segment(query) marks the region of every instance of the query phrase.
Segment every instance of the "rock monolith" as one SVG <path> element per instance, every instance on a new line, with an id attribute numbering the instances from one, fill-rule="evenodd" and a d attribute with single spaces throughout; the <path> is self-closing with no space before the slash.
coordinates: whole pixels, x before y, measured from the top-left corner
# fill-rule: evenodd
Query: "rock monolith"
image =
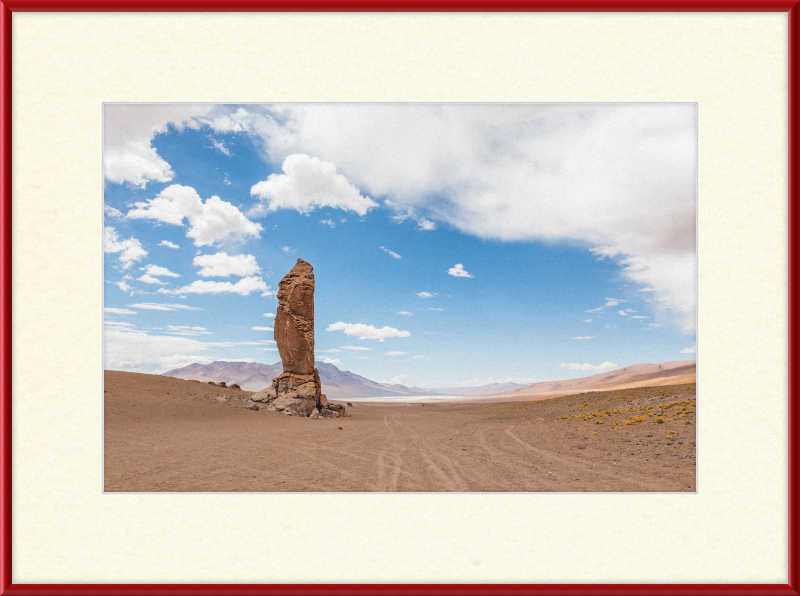
<path id="1" fill-rule="evenodd" d="M 332 418 L 346 416 L 346 409 L 336 404 L 328 404 L 326 397 L 321 391 L 320 377 L 314 365 L 314 297 L 315 283 L 312 265 L 299 258 L 296 264 L 280 282 L 277 297 L 279 301 L 274 323 L 274 336 L 283 366 L 283 372 L 272 380 L 272 384 L 251 397 L 252 401 L 266 404 L 267 409 L 290 415 L 318 418 Z"/>

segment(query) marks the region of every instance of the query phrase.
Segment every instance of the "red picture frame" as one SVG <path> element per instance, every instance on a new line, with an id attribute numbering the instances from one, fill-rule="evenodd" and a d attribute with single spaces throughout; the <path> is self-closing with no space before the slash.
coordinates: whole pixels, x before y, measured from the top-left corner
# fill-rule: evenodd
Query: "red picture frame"
<path id="1" fill-rule="evenodd" d="M 26 595 L 166 595 L 238 595 L 283 594 L 295 596 L 362 594 L 423 596 L 556 594 L 563 595 L 705 595 L 709 596 L 800 595 L 800 581 L 798 464 L 800 457 L 798 430 L 800 307 L 798 300 L 798 264 L 800 260 L 800 231 L 798 219 L 800 204 L 800 0 L 302 0 L 0 0 L 0 143 L 0 333 L 0 552 L 0 594 L 9 596 Z M 12 479 L 11 374 L 12 352 L 11 321 L 12 308 L 11 267 L 12 244 L 11 227 L 11 122 L 12 12 L 27 12 L 342 12 L 784 12 L 789 14 L 789 125 L 789 206 L 789 325 L 789 405 L 788 584 L 501 584 L 479 585 L 453 584 L 270 584 L 254 585 L 232 584 L 12 584 Z"/>

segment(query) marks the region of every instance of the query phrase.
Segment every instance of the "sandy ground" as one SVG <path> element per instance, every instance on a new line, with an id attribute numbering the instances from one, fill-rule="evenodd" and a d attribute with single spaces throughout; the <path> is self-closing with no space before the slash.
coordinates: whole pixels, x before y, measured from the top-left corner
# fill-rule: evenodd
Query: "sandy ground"
<path id="1" fill-rule="evenodd" d="M 172 378 L 115 371 L 105 371 L 105 433 L 104 486 L 106 491 L 171 491 L 190 492 L 231 491 L 285 492 L 408 491 L 548 491 L 571 492 L 602 491 L 695 491 L 695 384 L 586 393 L 540 401 L 493 404 L 355 404 L 346 419 L 310 420 L 243 408 L 250 393 Z"/>

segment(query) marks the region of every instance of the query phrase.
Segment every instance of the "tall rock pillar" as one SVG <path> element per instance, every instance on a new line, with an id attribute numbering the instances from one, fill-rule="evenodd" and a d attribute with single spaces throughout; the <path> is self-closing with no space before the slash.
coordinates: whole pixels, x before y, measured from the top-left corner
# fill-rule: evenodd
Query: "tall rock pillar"
<path id="1" fill-rule="evenodd" d="M 279 302 L 274 323 L 274 336 L 283 366 L 283 373 L 272 380 L 272 385 L 253 396 L 253 400 L 267 403 L 267 409 L 297 416 L 333 418 L 345 414 L 344 407 L 332 404 L 328 405 L 325 395 L 321 393 L 321 384 L 318 372 L 314 365 L 314 297 L 315 283 L 312 265 L 299 258 L 296 264 L 280 282 L 277 297 Z"/>

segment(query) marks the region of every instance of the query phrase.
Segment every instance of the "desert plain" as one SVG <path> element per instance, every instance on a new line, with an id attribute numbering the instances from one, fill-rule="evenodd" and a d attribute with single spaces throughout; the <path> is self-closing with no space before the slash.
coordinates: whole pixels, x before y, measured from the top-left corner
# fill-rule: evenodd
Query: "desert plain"
<path id="1" fill-rule="evenodd" d="M 104 417 L 104 491 L 109 492 L 685 492 L 696 490 L 696 399 L 694 383 L 588 392 L 537 399 L 506 401 L 501 397 L 457 403 L 426 402 L 387 403 L 359 401 L 347 406 L 348 417 L 318 420 L 245 407 L 251 392 L 170 377 L 105 370 Z"/>

